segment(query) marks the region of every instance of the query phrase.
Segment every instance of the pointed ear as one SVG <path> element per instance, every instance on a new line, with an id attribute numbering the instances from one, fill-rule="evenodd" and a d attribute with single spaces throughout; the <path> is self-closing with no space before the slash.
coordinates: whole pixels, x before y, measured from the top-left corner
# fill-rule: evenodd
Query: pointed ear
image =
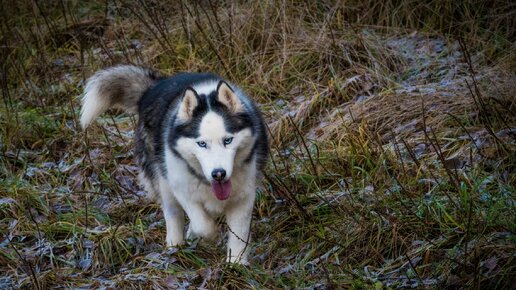
<path id="1" fill-rule="evenodd" d="M 242 103 L 236 94 L 226 82 L 222 81 L 220 81 L 217 88 L 218 95 L 217 97 L 218 101 L 225 105 L 230 111 L 230 112 L 235 113 L 243 112 L 244 108 Z"/>
<path id="2" fill-rule="evenodd" d="M 189 87 L 185 91 L 179 107 L 177 118 L 182 121 L 187 121 L 191 119 L 192 118 L 194 109 L 198 106 L 198 98 L 197 94 L 193 89 Z"/>

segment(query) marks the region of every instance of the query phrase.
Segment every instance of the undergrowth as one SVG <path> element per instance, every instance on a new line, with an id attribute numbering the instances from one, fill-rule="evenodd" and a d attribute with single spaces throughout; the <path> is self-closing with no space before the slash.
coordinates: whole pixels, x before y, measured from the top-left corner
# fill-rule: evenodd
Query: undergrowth
<path id="1" fill-rule="evenodd" d="M 0 288 L 135 288 L 235 288 L 380 289 L 385 288 L 508 289 L 516 282 L 515 241 L 516 127 L 514 30 L 516 15 L 513 5 L 505 1 L 286 1 L 113 1 L 2 1 L 0 46 L 2 102 L 0 115 Z M 96 70 L 122 62 L 155 68 L 168 75 L 180 71 L 214 71 L 241 85 L 263 109 L 271 138 L 271 157 L 257 196 L 252 227 L 253 241 L 250 266 L 225 265 L 223 236 L 216 245 L 200 241 L 179 248 L 164 249 L 165 227 L 160 206 L 147 201 L 136 181 L 137 170 L 133 160 L 134 117 L 111 111 L 85 132 L 78 127 L 79 101 L 85 79 Z"/>

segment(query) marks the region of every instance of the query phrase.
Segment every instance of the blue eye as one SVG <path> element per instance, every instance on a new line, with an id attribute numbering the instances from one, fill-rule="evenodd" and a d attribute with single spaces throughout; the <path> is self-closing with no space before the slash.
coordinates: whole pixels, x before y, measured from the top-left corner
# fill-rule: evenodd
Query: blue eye
<path id="1" fill-rule="evenodd" d="M 196 142 L 198 146 L 202 148 L 206 148 L 207 146 L 206 142 L 202 141 L 198 141 L 200 142 Z"/>
<path id="2" fill-rule="evenodd" d="M 233 141 L 233 137 L 228 137 L 223 140 L 224 144 L 224 145 L 228 145 Z"/>

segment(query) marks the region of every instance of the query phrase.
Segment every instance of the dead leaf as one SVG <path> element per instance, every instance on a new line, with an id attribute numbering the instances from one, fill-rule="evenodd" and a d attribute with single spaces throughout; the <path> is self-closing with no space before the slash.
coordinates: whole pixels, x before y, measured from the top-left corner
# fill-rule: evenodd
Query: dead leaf
<path id="1" fill-rule="evenodd" d="M 495 256 L 489 258 L 483 262 L 483 266 L 488 269 L 488 272 L 490 272 L 494 270 L 497 266 L 498 258 Z"/>
<path id="2" fill-rule="evenodd" d="M 450 158 L 443 161 L 443 166 L 448 169 L 461 169 L 464 167 L 465 163 L 465 162 L 457 158 Z"/>

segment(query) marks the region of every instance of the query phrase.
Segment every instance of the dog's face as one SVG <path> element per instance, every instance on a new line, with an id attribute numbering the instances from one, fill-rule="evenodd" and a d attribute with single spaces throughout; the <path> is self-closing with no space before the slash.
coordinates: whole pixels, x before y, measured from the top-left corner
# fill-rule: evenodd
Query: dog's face
<path id="1" fill-rule="evenodd" d="M 185 137 L 178 139 L 176 148 L 180 152 L 186 153 L 185 155 L 193 155 L 200 165 L 204 176 L 209 182 L 216 181 L 226 181 L 230 179 L 233 172 L 233 168 L 237 151 L 241 150 L 243 146 L 248 145 L 251 134 L 251 129 L 247 128 L 234 132 L 229 132 L 224 125 L 224 120 L 222 116 L 214 112 L 210 111 L 200 121 L 198 136 L 193 138 Z"/>
<path id="2" fill-rule="evenodd" d="M 190 88 L 186 89 L 177 113 L 173 148 L 185 161 L 196 174 L 201 176 L 214 187 L 214 192 L 219 199 L 226 199 L 231 189 L 231 178 L 234 171 L 235 163 L 243 162 L 252 152 L 254 140 L 250 117 L 245 111 L 244 106 L 236 94 L 227 83 L 222 81 L 217 84 L 212 84 L 211 90 L 207 90 L 206 86 L 199 88 Z"/>

